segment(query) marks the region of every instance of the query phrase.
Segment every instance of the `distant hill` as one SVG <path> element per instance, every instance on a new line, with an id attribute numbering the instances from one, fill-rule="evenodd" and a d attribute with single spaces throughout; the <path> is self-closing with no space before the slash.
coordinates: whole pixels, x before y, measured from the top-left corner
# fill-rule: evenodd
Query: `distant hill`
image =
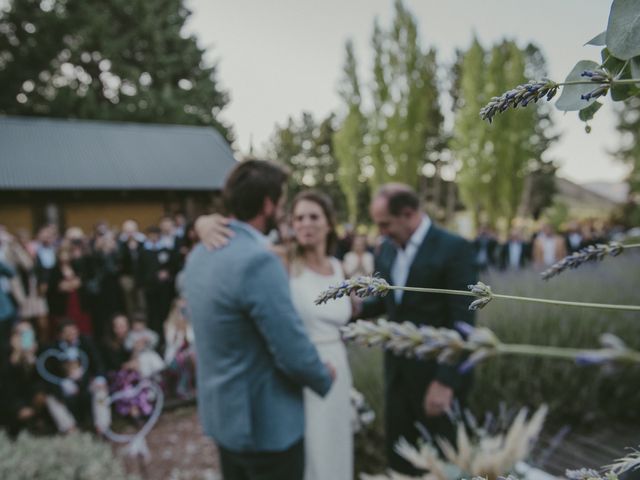
<path id="1" fill-rule="evenodd" d="M 591 182 L 582 183 L 582 186 L 592 191 L 619 203 L 624 203 L 628 197 L 629 189 L 629 185 L 625 182 L 610 182 L 595 181 Z"/>
<path id="2" fill-rule="evenodd" d="M 593 216 L 609 216 L 624 200 L 627 195 L 616 194 L 619 184 L 608 184 L 605 182 L 591 182 L 591 184 L 596 183 L 609 186 L 597 190 L 585 185 L 578 184 L 562 177 L 556 177 L 556 193 L 555 200 L 567 205 L 571 212 L 572 216 L 580 217 Z"/>

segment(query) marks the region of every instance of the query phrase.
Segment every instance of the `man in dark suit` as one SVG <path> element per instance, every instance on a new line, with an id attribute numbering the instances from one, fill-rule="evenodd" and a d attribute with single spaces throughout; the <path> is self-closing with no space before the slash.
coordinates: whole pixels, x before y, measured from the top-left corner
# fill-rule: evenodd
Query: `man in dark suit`
<path id="1" fill-rule="evenodd" d="M 476 282 L 477 275 L 472 247 L 469 242 L 434 225 L 426 214 L 422 213 L 416 193 L 408 186 L 401 184 L 389 184 L 382 187 L 373 198 L 370 209 L 371 217 L 386 238 L 376 258 L 376 271 L 392 285 L 467 290 L 467 286 Z M 425 361 L 409 359 L 385 352 L 385 389 L 386 447 L 390 465 L 393 470 L 412 476 L 420 472 L 395 452 L 394 446 L 402 436 L 414 444 L 420 435 L 416 423 L 422 424 L 433 437 L 440 436 L 455 440 L 455 428 L 446 414 L 452 406 L 455 397 L 462 402 L 470 382 L 468 376 L 459 373 L 457 366 L 440 364 L 435 361 Z M 383 298 L 369 298 L 362 306 L 359 318 L 370 318 L 386 313 L 390 321 L 399 322 L 409 321 L 418 325 L 453 328 L 457 322 L 473 323 L 473 313 L 468 310 L 468 297 L 395 291 Z"/>

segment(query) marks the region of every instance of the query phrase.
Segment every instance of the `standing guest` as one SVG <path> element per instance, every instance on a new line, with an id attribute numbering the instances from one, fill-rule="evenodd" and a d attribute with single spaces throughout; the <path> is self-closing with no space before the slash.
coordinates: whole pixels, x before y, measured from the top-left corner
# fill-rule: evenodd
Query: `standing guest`
<path id="1" fill-rule="evenodd" d="M 47 299 L 51 316 L 55 324 L 60 322 L 64 318 L 72 321 L 83 335 L 92 335 L 92 330 L 91 318 L 88 312 L 89 302 L 83 287 L 83 283 L 80 270 L 81 266 L 80 259 L 72 260 L 72 251 L 68 246 L 63 246 L 59 249 L 55 266 L 50 275 Z"/>
<path id="2" fill-rule="evenodd" d="M 9 289 L 16 305 L 16 309 L 21 313 L 26 301 L 26 292 L 29 286 L 28 279 L 34 267 L 34 263 L 32 258 L 29 254 L 22 246 L 6 229 L 3 225 L 0 225 L 0 261 L 12 268 L 17 273 L 10 281 L 4 280 L 0 280 L 0 284 L 2 288 Z"/>
<path id="3" fill-rule="evenodd" d="M 93 256 L 94 280 L 96 284 L 97 294 L 93 301 L 92 318 L 95 338 L 100 343 L 108 328 L 107 322 L 115 313 L 123 310 L 123 297 L 118 276 L 120 258 L 117 244 L 114 235 L 108 231 L 95 239 Z"/>
<path id="4" fill-rule="evenodd" d="M 565 257 L 567 253 L 565 242 L 562 236 L 556 234 L 553 228 L 549 223 L 545 223 L 542 228 L 540 233 L 536 237 L 533 244 L 533 262 L 535 267 L 540 269 L 550 266 Z"/>
<path id="5" fill-rule="evenodd" d="M 169 216 L 165 216 L 160 219 L 159 223 L 160 233 L 160 239 L 163 245 L 170 250 L 174 250 L 176 246 L 176 227 L 173 218 Z"/>
<path id="6" fill-rule="evenodd" d="M 234 235 L 225 248 L 210 251 L 202 245 L 196 246 L 186 262 L 185 293 L 194 329 L 198 362 L 197 375 L 198 404 L 205 432 L 214 438 L 219 448 L 223 478 L 227 480 L 241 479 L 256 480 L 300 480 L 304 474 L 304 438 L 305 416 L 303 401 L 303 387 L 308 387 L 323 397 L 332 385 L 332 371 L 321 362 L 318 352 L 309 339 L 292 303 L 287 275 L 282 263 L 270 249 L 265 234 L 276 226 L 281 213 L 287 176 L 280 167 L 268 162 L 250 160 L 237 164 L 225 183 L 223 198 L 233 220 L 230 225 Z"/>
<path id="7" fill-rule="evenodd" d="M 368 245 L 366 235 L 356 235 L 353 240 L 352 245 L 352 249 L 344 256 L 343 265 L 345 274 L 348 278 L 363 275 L 372 275 L 374 272 L 374 257 L 372 253 L 367 250 Z"/>
<path id="8" fill-rule="evenodd" d="M 496 257 L 495 256 L 498 243 L 493 233 L 488 226 L 483 224 L 480 228 L 477 236 L 473 243 L 475 254 L 476 264 L 479 270 L 483 272 L 494 265 Z"/>
<path id="9" fill-rule="evenodd" d="M 147 231 L 147 240 L 144 245 L 140 261 L 139 277 L 145 293 L 145 301 L 147 309 L 147 316 L 150 327 L 159 337 L 163 335 L 163 324 L 168 315 L 174 296 L 174 276 L 175 272 L 173 251 L 161 238 L 161 231 L 158 227 L 152 226 Z"/>
<path id="10" fill-rule="evenodd" d="M 342 235 L 338 239 L 336 250 L 336 258 L 342 261 L 347 252 L 351 250 L 354 237 L 354 226 L 348 223 L 343 226 L 344 231 Z"/>
<path id="11" fill-rule="evenodd" d="M 170 389 L 180 398 L 186 399 L 195 397 L 195 358 L 194 333 L 187 316 L 186 300 L 178 297 L 164 327 L 165 333 L 165 343 L 164 362 L 167 367 L 167 375 L 171 381 Z"/>
<path id="12" fill-rule="evenodd" d="M 409 186 L 401 184 L 386 184 L 374 195 L 370 208 L 371 217 L 385 239 L 376 258 L 376 271 L 392 285 L 467 290 L 467 286 L 476 282 L 477 274 L 471 245 L 465 240 L 434 225 L 429 217 L 422 212 L 418 196 Z M 386 448 L 391 469 L 406 475 L 418 475 L 419 471 L 395 451 L 395 446 L 402 437 L 415 444 L 420 436 L 415 423 L 421 423 L 433 437 L 444 437 L 455 443 L 456 427 L 447 415 L 456 399 L 463 405 L 469 385 L 469 377 L 459 372 L 457 365 L 440 364 L 435 360 L 426 361 L 406 358 L 387 351 L 385 355 L 385 390 Z M 358 316 L 362 318 L 373 318 L 386 313 L 391 322 L 404 322 L 453 329 L 458 322 L 474 323 L 474 314 L 468 310 L 467 298 L 450 295 L 428 294 L 397 290 L 383 298 L 373 297 L 365 301 Z"/>
<path id="13" fill-rule="evenodd" d="M 569 225 L 565 234 L 566 248 L 568 254 L 574 253 L 582 248 L 583 244 L 583 237 L 580 231 L 579 225 L 576 221 L 572 221 Z"/>
<path id="14" fill-rule="evenodd" d="M 138 224 L 133 220 L 128 220 L 122 223 L 122 229 L 118 239 L 120 262 L 120 285 L 123 293 L 126 313 L 130 317 L 136 313 L 144 311 L 144 295 L 138 277 L 140 260 L 146 238 L 138 229 Z"/>
<path id="15" fill-rule="evenodd" d="M 0 262 L 0 363 L 4 360 L 8 345 L 9 334 L 13 327 L 13 323 L 16 317 L 16 309 L 11 297 L 9 287 L 9 282 L 4 281 L 15 277 L 15 271 L 5 263 Z"/>
<path id="16" fill-rule="evenodd" d="M 501 270 L 520 270 L 526 267 L 531 260 L 531 245 L 524 240 L 521 229 L 515 227 L 510 230 L 509 236 L 505 244 L 501 246 L 500 253 L 500 266 Z"/>
<path id="17" fill-rule="evenodd" d="M 57 240 L 55 236 L 53 226 L 49 225 L 41 228 L 37 235 L 38 241 L 36 251 L 35 266 L 39 289 L 42 296 L 46 296 L 49 284 L 50 275 L 56 265 Z"/>

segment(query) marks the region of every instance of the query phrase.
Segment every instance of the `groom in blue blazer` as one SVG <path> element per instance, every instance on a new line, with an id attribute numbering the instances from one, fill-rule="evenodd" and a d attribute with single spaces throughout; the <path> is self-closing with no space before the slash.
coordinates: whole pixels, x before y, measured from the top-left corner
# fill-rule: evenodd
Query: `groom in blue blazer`
<path id="1" fill-rule="evenodd" d="M 223 194 L 228 213 L 234 218 L 230 226 L 234 234 L 226 248 L 209 250 L 202 245 L 196 247 L 187 259 L 185 278 L 185 293 L 194 329 L 197 361 L 198 408 L 205 433 L 214 438 L 219 448 L 224 479 L 302 480 L 304 472 L 304 417 L 302 389 L 308 387 L 323 397 L 329 391 L 335 374 L 331 367 L 323 364 L 308 337 L 290 299 L 289 281 L 281 261 L 269 249 L 265 233 L 274 227 L 284 201 L 284 191 L 287 175 L 281 168 L 268 162 L 251 160 L 238 164 L 227 180 Z"/>

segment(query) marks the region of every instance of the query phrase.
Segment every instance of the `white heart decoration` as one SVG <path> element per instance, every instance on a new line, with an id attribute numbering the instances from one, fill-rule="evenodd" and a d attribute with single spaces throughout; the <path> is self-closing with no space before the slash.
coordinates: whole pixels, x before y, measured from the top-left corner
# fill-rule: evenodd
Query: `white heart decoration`
<path id="1" fill-rule="evenodd" d="M 128 443 L 127 453 L 132 456 L 141 455 L 146 458 L 150 456 L 145 439 L 148 434 L 156 424 L 162 411 L 164 401 L 164 397 L 162 389 L 157 383 L 147 380 L 143 380 L 132 388 L 128 387 L 118 391 L 109 396 L 106 402 L 108 406 L 119 400 L 133 398 L 139 394 L 143 389 L 151 389 L 155 395 L 155 403 L 153 411 L 145 423 L 139 431 L 133 434 L 122 434 L 111 431 L 110 426 L 103 432 L 105 436 L 112 441 L 119 443 Z"/>
<path id="2" fill-rule="evenodd" d="M 36 366 L 38 372 L 43 379 L 55 385 L 60 385 L 66 379 L 52 373 L 46 368 L 46 361 L 52 358 L 54 358 L 60 361 L 64 361 L 68 359 L 66 353 L 60 350 L 51 348 L 44 351 L 38 356 Z M 78 349 L 78 357 L 80 361 L 82 372 L 81 378 L 88 371 L 89 361 L 87 354 L 83 351 Z"/>

